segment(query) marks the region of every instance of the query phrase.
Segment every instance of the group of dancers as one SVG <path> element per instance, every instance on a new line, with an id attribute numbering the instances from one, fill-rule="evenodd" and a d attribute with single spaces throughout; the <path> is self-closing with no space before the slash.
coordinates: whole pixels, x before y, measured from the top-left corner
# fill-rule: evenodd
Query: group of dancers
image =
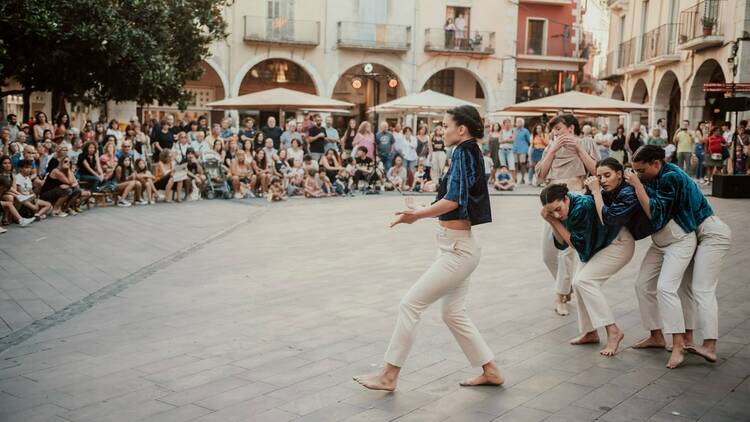
<path id="1" fill-rule="evenodd" d="M 565 316 L 574 293 L 577 300 L 578 325 L 581 335 L 570 342 L 574 345 L 600 343 L 597 328 L 606 328 L 607 342 L 599 354 L 614 357 L 624 336 L 600 287 L 632 259 L 636 241 L 651 236 L 651 243 L 634 284 L 643 324 L 651 335 L 634 344 L 633 348 L 664 348 L 671 351 L 666 367 L 678 368 L 688 353 L 696 354 L 711 362 L 717 361 L 718 317 L 716 289 L 721 268 L 730 246 L 731 230 L 716 215 L 695 182 L 678 167 L 664 161 L 665 155 L 661 146 L 645 145 L 632 155 L 632 168 L 624 169 L 620 162 L 612 158 L 600 160 L 595 146 L 588 145 L 579 137 L 580 129 L 577 119 L 571 115 L 559 115 L 548 123 L 554 138 L 537 166 L 537 173 L 549 182 L 541 193 L 541 216 L 545 222 L 542 241 L 543 260 L 555 280 L 555 313 Z M 445 144 L 455 147 L 449 172 L 440 180 L 436 201 L 426 207 L 417 207 L 407 200 L 407 210 L 398 212 L 391 226 L 413 223 L 421 219 L 438 217 L 437 259 L 410 289 L 400 303 L 396 325 L 387 350 L 383 370 L 353 378 L 368 389 L 392 391 L 396 389 L 399 374 L 414 341 L 421 314 L 433 303 L 441 299 L 443 319 L 472 366 L 483 368 L 479 376 L 460 382 L 462 386 L 501 385 L 504 381 L 491 350 L 467 314 L 465 304 L 471 274 L 480 262 L 481 249 L 470 231 L 473 225 L 491 222 L 490 204 L 481 151 L 476 141 L 483 133 L 482 121 L 477 110 L 469 105 L 448 110 L 443 120 Z M 697 328 L 704 342 L 695 344 L 693 334 Z M 668 347 L 665 336 L 672 335 L 672 345 Z"/>

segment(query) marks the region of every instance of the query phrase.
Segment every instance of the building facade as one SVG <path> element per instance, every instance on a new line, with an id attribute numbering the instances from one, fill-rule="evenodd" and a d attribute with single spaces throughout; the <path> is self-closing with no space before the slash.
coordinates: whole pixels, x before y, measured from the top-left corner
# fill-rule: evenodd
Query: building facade
<path id="1" fill-rule="evenodd" d="M 606 63 L 599 76 L 607 82 L 607 96 L 648 105 L 649 114 L 631 116 L 653 126 L 658 119 L 665 117 L 670 137 L 683 119 L 690 120 L 692 129 L 702 120 L 725 121 L 731 116 L 717 107 L 717 100 L 727 94 L 704 91 L 704 83 L 750 82 L 750 41 L 738 41 L 736 58 L 732 52 L 734 42 L 749 30 L 750 4 L 745 0 L 609 0 L 610 16 L 609 46 Z"/>
<path id="2" fill-rule="evenodd" d="M 518 0 L 517 43 L 516 47 L 517 67 L 516 102 L 522 102 L 560 93 L 574 89 L 583 79 L 583 66 L 588 62 L 581 49 L 583 38 L 581 23 L 581 7 L 580 0 Z"/>

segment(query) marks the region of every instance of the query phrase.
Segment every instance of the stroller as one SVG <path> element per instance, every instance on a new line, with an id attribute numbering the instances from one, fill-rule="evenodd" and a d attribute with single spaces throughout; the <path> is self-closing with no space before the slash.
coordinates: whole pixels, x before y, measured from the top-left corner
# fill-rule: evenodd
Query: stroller
<path id="1" fill-rule="evenodd" d="M 205 192 L 206 199 L 211 199 L 220 198 L 227 199 L 231 198 L 231 191 L 228 183 L 226 174 L 219 158 L 211 156 L 205 159 L 203 163 L 203 167 L 207 180 Z"/>

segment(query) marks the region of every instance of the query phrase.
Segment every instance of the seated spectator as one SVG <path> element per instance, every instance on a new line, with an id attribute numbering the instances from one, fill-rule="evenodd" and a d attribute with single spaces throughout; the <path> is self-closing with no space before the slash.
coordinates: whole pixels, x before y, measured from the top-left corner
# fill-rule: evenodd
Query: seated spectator
<path id="1" fill-rule="evenodd" d="M 159 160 L 154 167 L 154 186 L 159 190 L 164 190 L 164 202 L 171 203 L 173 199 L 173 190 L 175 182 L 173 179 L 175 167 L 174 161 L 172 159 L 171 150 L 163 149 L 159 154 Z"/>
<path id="2" fill-rule="evenodd" d="M 267 201 L 272 202 L 283 201 L 287 199 L 287 194 L 283 186 L 280 178 L 274 177 L 271 182 L 267 196 Z"/>
<path id="3" fill-rule="evenodd" d="M 319 163 L 319 169 L 324 172 L 327 177 L 330 181 L 335 181 L 339 171 L 343 169 L 337 151 L 333 149 L 328 149 L 325 153 L 325 155 L 320 158 Z"/>
<path id="4" fill-rule="evenodd" d="M 22 208 L 30 212 L 34 218 L 41 220 L 45 219 L 48 212 L 52 205 L 49 202 L 39 199 L 34 192 L 34 180 L 38 177 L 33 173 L 32 162 L 28 160 L 22 160 L 19 165 L 19 173 L 15 175 L 15 186 L 16 190 L 20 195 L 15 198 Z"/>
<path id="5" fill-rule="evenodd" d="M 203 160 L 205 154 L 211 151 L 211 146 L 206 139 L 204 133 L 201 131 L 197 131 L 194 135 L 195 141 L 191 142 L 191 147 L 194 151 L 199 160 Z"/>
<path id="6" fill-rule="evenodd" d="M 256 177 L 255 182 L 252 186 L 254 193 L 261 195 L 265 195 L 269 187 L 272 173 L 264 149 L 260 149 L 256 153 L 251 163 L 252 170 Z"/>
<path id="7" fill-rule="evenodd" d="M 264 148 L 266 144 L 265 140 L 266 138 L 263 132 L 262 131 L 258 131 L 255 135 L 252 141 L 253 151 L 257 151 Z M 273 139 L 272 142 L 273 144 Z"/>
<path id="8" fill-rule="evenodd" d="M 298 145 L 302 146 L 302 136 L 297 130 L 297 125 L 296 120 L 290 119 L 286 125 L 286 129 L 281 136 L 281 150 L 287 150 L 292 148 L 292 144 L 294 140 L 298 140 Z"/>
<path id="9" fill-rule="evenodd" d="M 192 120 L 189 124 L 189 128 L 188 137 L 191 144 L 196 143 L 198 140 L 198 133 L 204 134 L 203 133 L 199 128 L 199 124 L 196 120 Z"/>
<path id="10" fill-rule="evenodd" d="M 80 137 L 75 137 L 73 140 L 71 149 L 67 152 L 69 157 L 72 163 L 77 163 L 78 157 L 82 151 L 83 142 Z"/>
<path id="11" fill-rule="evenodd" d="M 100 155 L 99 160 L 104 177 L 104 182 L 113 181 L 115 168 L 116 168 L 118 161 L 116 154 L 116 140 L 109 134 L 105 143 L 102 154 Z"/>
<path id="12" fill-rule="evenodd" d="M 30 160 L 34 162 L 34 168 L 36 171 L 37 167 L 35 160 L 36 152 L 35 147 L 30 145 L 24 145 L 21 152 L 17 152 L 11 156 L 12 158 L 13 169 L 17 172 L 19 163 L 22 159 L 26 160 Z"/>
<path id="13" fill-rule="evenodd" d="M 295 138 L 291 140 L 291 147 L 287 149 L 287 154 L 289 158 L 298 161 L 302 162 L 305 154 L 303 148 L 302 150 L 302 145 L 301 140 Z"/>
<path id="14" fill-rule="evenodd" d="M 313 160 L 311 155 L 307 154 L 305 154 L 302 160 L 302 166 L 305 172 L 306 175 L 309 169 L 314 169 L 317 171 L 319 168 L 319 163 Z"/>
<path id="15" fill-rule="evenodd" d="M 92 191 L 97 192 L 105 180 L 105 176 L 98 157 L 98 149 L 96 143 L 92 141 L 84 144 L 83 151 L 78 157 L 77 168 L 80 180 L 89 184 Z"/>
<path id="16" fill-rule="evenodd" d="M 420 161 L 417 165 L 414 175 L 413 181 L 410 190 L 416 192 L 435 192 L 436 188 L 435 183 L 427 178 L 429 174 L 429 170 L 426 169 L 424 163 Z"/>
<path id="17" fill-rule="evenodd" d="M 124 156 L 127 155 L 131 160 L 133 162 L 142 156 L 133 148 L 133 143 L 131 139 L 124 139 L 121 145 L 121 148 L 115 152 L 115 156 L 118 161 Z"/>
<path id="18" fill-rule="evenodd" d="M 297 195 L 303 193 L 305 177 L 306 173 L 302 165 L 303 163 L 302 161 L 292 160 L 292 166 L 289 173 L 288 180 L 287 191 L 289 196 Z"/>
<path id="19" fill-rule="evenodd" d="M 496 174 L 496 179 L 494 183 L 494 189 L 501 191 L 510 191 L 514 190 L 515 184 L 512 176 L 509 172 L 507 166 L 500 165 L 500 171 Z"/>
<path id="20" fill-rule="evenodd" d="M 336 195 L 333 186 L 333 184 L 324 171 L 318 171 L 315 176 L 315 180 L 318 186 L 324 193 L 328 197 Z"/>
<path id="21" fill-rule="evenodd" d="M 65 217 L 69 215 L 75 215 L 81 211 L 80 206 L 80 199 L 87 200 L 90 193 L 81 190 L 72 170 L 70 158 L 64 157 L 59 163 L 57 168 L 53 169 L 46 178 L 40 192 L 40 199 L 48 202 L 52 204 L 52 216 Z"/>
<path id="22" fill-rule="evenodd" d="M 144 158 L 140 158 L 135 161 L 135 172 L 136 180 L 138 180 L 141 185 L 141 189 L 145 194 L 146 200 L 148 204 L 156 203 L 156 192 L 157 190 L 154 184 L 154 177 L 148 168 L 148 164 Z"/>
<path id="23" fill-rule="evenodd" d="M 273 165 L 273 171 L 274 175 L 280 179 L 282 183 L 282 186 L 286 187 L 287 183 L 288 175 L 291 169 L 291 167 L 287 159 L 287 153 L 285 149 L 281 149 L 275 159 Z"/>
<path id="24" fill-rule="evenodd" d="M 177 136 L 177 142 L 174 144 L 172 149 L 175 156 L 175 160 L 178 165 L 183 165 L 187 163 L 187 152 L 191 147 L 188 137 L 187 133 L 180 131 Z"/>
<path id="25" fill-rule="evenodd" d="M 207 180 L 203 168 L 195 151 L 192 148 L 187 150 L 187 173 L 188 177 L 187 190 L 187 196 L 192 199 L 200 199 L 200 194 L 205 188 Z"/>
<path id="26" fill-rule="evenodd" d="M 368 155 L 368 150 L 365 146 L 360 146 L 356 149 L 355 168 L 353 179 L 354 185 L 361 190 L 368 188 L 375 178 L 376 176 L 374 161 Z"/>
<path id="27" fill-rule="evenodd" d="M 237 141 L 233 137 L 228 140 L 227 148 L 224 157 L 224 164 L 226 168 L 231 168 L 231 163 L 236 157 L 237 153 L 240 149 L 238 147 Z"/>
<path id="28" fill-rule="evenodd" d="M 22 227 L 26 227 L 36 220 L 33 218 L 23 218 L 14 205 L 13 198 L 9 199 L 7 193 L 11 188 L 12 180 L 3 176 L 0 179 L 0 206 L 3 212 L 3 218 L 2 225 L 7 225 L 13 222 L 17 222 Z M 0 233 L 6 232 L 7 230 L 1 227 L 0 228 Z"/>
<path id="29" fill-rule="evenodd" d="M 128 207 L 132 205 L 127 199 L 131 191 L 135 191 L 135 195 L 134 199 L 138 205 L 144 205 L 148 203 L 141 198 L 142 187 L 141 183 L 137 180 L 131 157 L 124 154 L 119 160 L 115 170 L 114 180 L 116 184 L 116 190 L 119 196 L 117 203 L 117 206 L 122 207 Z"/>
<path id="30" fill-rule="evenodd" d="M 223 165 L 224 163 L 226 154 L 224 148 L 224 142 L 220 139 L 213 142 L 212 149 L 212 156 L 216 157 Z M 206 155 L 204 155 L 204 159 L 206 159 Z"/>
<path id="31" fill-rule="evenodd" d="M 274 140 L 270 138 L 266 138 L 265 143 L 265 145 L 263 149 L 268 160 L 272 162 L 276 160 L 277 156 L 278 150 L 274 148 L 273 141 Z"/>
<path id="32" fill-rule="evenodd" d="M 230 170 L 230 177 L 235 199 L 241 199 L 246 196 L 255 197 L 253 191 L 257 181 L 257 177 L 253 170 L 251 163 L 247 159 L 247 154 L 243 151 L 239 151 L 236 158 L 232 163 Z"/>
<path id="33" fill-rule="evenodd" d="M 393 166 L 387 171 L 385 187 L 385 190 L 394 190 L 401 192 L 407 180 L 407 173 L 406 169 L 403 164 L 403 159 L 400 155 L 396 155 L 394 159 Z"/>

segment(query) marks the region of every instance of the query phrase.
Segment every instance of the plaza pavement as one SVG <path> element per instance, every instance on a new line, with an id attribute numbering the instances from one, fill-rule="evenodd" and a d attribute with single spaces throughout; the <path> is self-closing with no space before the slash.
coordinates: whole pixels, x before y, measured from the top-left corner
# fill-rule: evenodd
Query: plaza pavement
<path id="1" fill-rule="evenodd" d="M 379 369 L 394 322 L 399 299 L 434 258 L 435 223 L 430 221 L 387 229 L 393 212 L 401 208 L 402 198 L 395 195 L 269 203 L 261 201 L 214 201 L 127 209 L 108 208 L 10 231 L 0 237 L 0 383 L 0 421 L 408 421 L 639 421 L 750 421 L 750 278 L 746 272 L 749 245 L 750 201 L 710 199 L 719 216 L 733 227 L 733 243 L 719 286 L 720 327 L 719 362 L 713 366 L 691 355 L 682 369 L 666 370 L 667 352 L 625 349 L 614 358 L 600 357 L 595 346 L 570 347 L 566 342 L 576 334 L 576 316 L 558 317 L 552 311 L 552 280 L 540 261 L 538 199 L 531 196 L 492 196 L 494 223 L 475 228 L 484 256 L 473 278 L 467 309 L 494 351 L 507 381 L 502 388 L 460 388 L 457 382 L 477 372 L 469 366 L 434 306 L 424 314 L 417 340 L 395 394 L 365 391 L 350 376 Z M 640 241 L 633 261 L 605 285 L 605 292 L 626 335 L 624 347 L 643 336 L 632 286 L 639 262 L 649 243 Z"/>

